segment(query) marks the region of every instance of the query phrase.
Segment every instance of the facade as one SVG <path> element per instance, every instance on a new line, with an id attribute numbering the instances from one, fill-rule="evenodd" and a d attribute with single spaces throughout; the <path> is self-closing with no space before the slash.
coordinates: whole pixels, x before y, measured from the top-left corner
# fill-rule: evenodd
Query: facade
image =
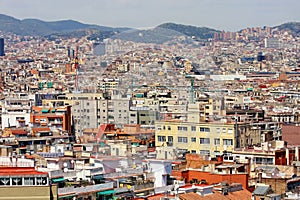
<path id="1" fill-rule="evenodd" d="M 49 176 L 47 172 L 40 172 L 36 171 L 33 167 L 2 167 L 0 170 L 0 199 L 17 199 L 15 200 L 24 199 L 40 199 L 42 200 L 57 199 L 57 190 L 56 186 L 50 186 Z"/>
<path id="2" fill-rule="evenodd" d="M 162 160 L 148 159 L 144 161 L 143 162 L 144 170 L 145 168 L 147 173 L 148 171 L 147 178 L 150 179 L 152 178 L 154 181 L 154 187 L 162 187 L 167 186 L 167 181 L 168 175 L 170 175 L 172 171 L 172 161 Z"/>
<path id="3" fill-rule="evenodd" d="M 31 107 L 33 104 L 33 99 L 32 99 L 27 95 L 29 94 L 22 93 L 18 93 L 9 96 L 5 98 L 4 103 L 2 107 L 2 116 L 1 114 L 2 122 L 2 129 L 4 129 L 10 127 L 22 127 L 29 124 L 30 122 L 30 111 Z"/>
<path id="4" fill-rule="evenodd" d="M 32 123 L 33 127 L 46 127 L 50 125 L 57 128 L 59 130 L 66 131 L 70 134 L 72 129 L 71 126 L 72 125 L 71 120 L 71 106 L 56 107 L 52 107 L 46 106 L 48 107 L 40 106 L 32 106 L 32 111 L 30 115 L 30 122 Z"/>
<path id="5" fill-rule="evenodd" d="M 234 148 L 235 142 L 235 123 L 217 123 L 201 122 L 197 123 L 174 121 L 162 121 L 155 124 L 156 132 L 155 138 L 156 146 L 173 146 L 178 147 L 178 149 L 189 151 L 191 153 L 195 153 L 203 155 L 210 155 L 211 157 L 215 157 L 225 152 L 232 152 Z"/>

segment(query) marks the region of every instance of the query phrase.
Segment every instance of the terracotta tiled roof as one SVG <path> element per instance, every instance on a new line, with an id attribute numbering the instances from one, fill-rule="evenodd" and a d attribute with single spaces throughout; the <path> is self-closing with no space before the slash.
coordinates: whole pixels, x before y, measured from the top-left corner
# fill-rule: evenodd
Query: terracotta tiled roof
<path id="1" fill-rule="evenodd" d="M 50 131 L 50 128 L 48 127 L 36 127 L 32 128 L 33 133 L 34 132 L 45 131 Z"/>
<path id="2" fill-rule="evenodd" d="M 23 129 L 14 129 L 16 130 L 11 130 L 13 135 L 26 135 L 27 133 L 27 131 Z"/>
<path id="3" fill-rule="evenodd" d="M 227 198 L 223 195 L 217 192 L 215 193 L 204 196 L 200 196 L 199 194 L 191 192 L 192 193 L 180 194 L 179 196 L 180 200 L 228 200 L 228 198 Z"/>
<path id="4" fill-rule="evenodd" d="M 204 195 L 206 196 L 201 196 L 198 194 L 193 192 L 179 195 L 180 200 L 251 200 L 251 198 L 252 194 L 248 191 L 244 189 L 243 190 L 232 192 L 230 192 L 226 195 L 224 195 L 220 192 L 216 191 L 212 194 Z"/>
<path id="5" fill-rule="evenodd" d="M 247 200 L 251 200 L 252 194 L 247 190 L 243 189 L 243 190 L 233 192 L 229 192 L 228 195 L 226 195 L 227 198 L 231 200 L 242 200 L 240 199 Z"/>
<path id="6" fill-rule="evenodd" d="M 160 200 L 162 196 L 163 197 L 164 197 L 167 195 L 163 194 L 158 194 L 148 197 L 148 200 Z M 168 196 L 169 197 L 171 198 L 175 196 L 169 195 Z"/>

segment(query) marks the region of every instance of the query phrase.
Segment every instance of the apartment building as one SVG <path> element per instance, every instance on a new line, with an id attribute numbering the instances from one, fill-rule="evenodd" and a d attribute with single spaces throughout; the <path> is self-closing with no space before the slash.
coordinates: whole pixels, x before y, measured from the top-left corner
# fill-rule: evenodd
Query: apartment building
<path id="1" fill-rule="evenodd" d="M 49 177 L 47 172 L 41 172 L 37 171 L 32 167 L 2 167 L 0 170 L 0 199 L 29 199 L 27 200 L 34 199 L 57 199 L 57 188 L 55 185 L 51 186 L 50 184 Z"/>
<path id="2" fill-rule="evenodd" d="M 30 109 L 34 102 L 34 98 L 31 96 L 25 93 L 16 93 L 6 96 L 2 107 L 2 116 L 1 114 L 2 122 L 2 130 L 8 127 L 21 127 L 29 124 L 30 122 Z"/>
<path id="3" fill-rule="evenodd" d="M 170 121 L 164 121 L 156 122 L 155 125 L 156 134 L 155 136 L 156 146 L 175 146 L 180 149 L 188 151 L 191 153 L 195 153 L 203 155 L 210 155 L 211 157 L 215 157 L 225 152 L 231 152 L 234 148 L 235 142 L 235 124 L 233 123 L 197 122 L 184 122 L 177 120 L 172 120 Z"/>
<path id="4" fill-rule="evenodd" d="M 50 124 L 52 127 L 56 127 L 59 130 L 66 131 L 70 134 L 72 130 L 71 115 L 71 106 L 56 107 L 42 106 L 32 106 L 32 110 L 30 114 L 30 122 L 35 128 L 36 126 L 46 127 Z"/>

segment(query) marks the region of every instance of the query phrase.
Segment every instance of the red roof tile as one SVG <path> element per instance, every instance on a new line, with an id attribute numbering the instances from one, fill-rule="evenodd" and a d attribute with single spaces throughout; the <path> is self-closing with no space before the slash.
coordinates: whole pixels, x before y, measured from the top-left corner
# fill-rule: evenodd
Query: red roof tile
<path id="1" fill-rule="evenodd" d="M 13 135 L 26 135 L 27 133 L 27 131 L 23 129 L 14 129 L 16 130 L 11 130 Z"/>

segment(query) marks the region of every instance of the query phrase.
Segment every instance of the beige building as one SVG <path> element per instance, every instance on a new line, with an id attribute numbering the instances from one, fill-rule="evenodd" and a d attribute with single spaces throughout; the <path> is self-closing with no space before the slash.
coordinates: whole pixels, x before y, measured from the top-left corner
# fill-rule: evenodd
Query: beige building
<path id="1" fill-rule="evenodd" d="M 234 149 L 235 141 L 235 123 L 225 123 L 217 122 L 219 123 L 201 122 L 182 122 L 178 120 L 173 120 L 171 121 L 164 121 L 156 122 L 155 126 L 156 130 L 155 140 L 156 142 L 156 146 L 173 146 L 178 147 L 179 150 L 185 150 L 191 153 L 195 153 L 203 155 L 209 155 L 214 157 L 225 152 L 230 152 Z"/>

